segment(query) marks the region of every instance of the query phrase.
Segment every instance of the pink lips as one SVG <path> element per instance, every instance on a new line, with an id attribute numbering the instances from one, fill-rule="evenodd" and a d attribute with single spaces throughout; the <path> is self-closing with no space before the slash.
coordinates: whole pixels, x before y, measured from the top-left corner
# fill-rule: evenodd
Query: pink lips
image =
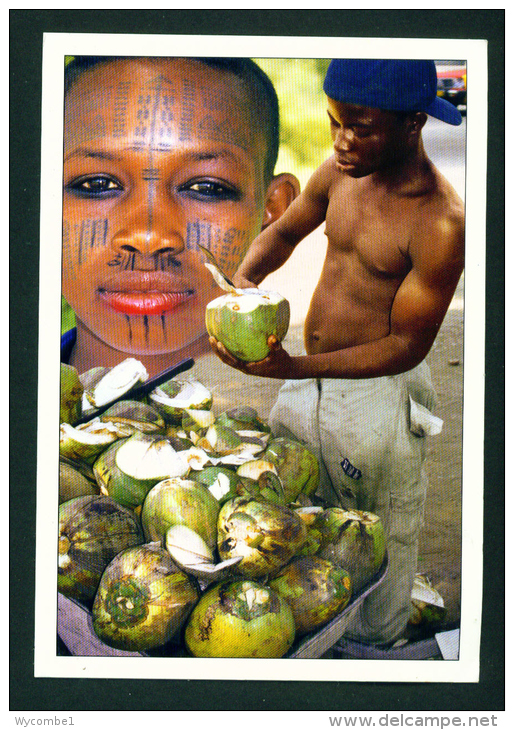
<path id="1" fill-rule="evenodd" d="M 119 312 L 130 315 L 161 315 L 174 309 L 182 304 L 191 297 L 191 292 L 137 292 L 103 291 L 101 294 L 102 299 L 113 309 Z"/>

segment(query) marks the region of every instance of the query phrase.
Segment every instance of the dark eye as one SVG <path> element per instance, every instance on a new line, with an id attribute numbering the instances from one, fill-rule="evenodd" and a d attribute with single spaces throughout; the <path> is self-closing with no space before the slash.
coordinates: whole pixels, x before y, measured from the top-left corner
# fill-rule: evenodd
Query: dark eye
<path id="1" fill-rule="evenodd" d="M 67 189 L 78 194 L 90 196 L 101 196 L 120 191 L 123 189 L 120 183 L 113 178 L 103 175 L 83 177 L 73 181 L 66 186 Z"/>
<path id="2" fill-rule="evenodd" d="M 367 125 L 362 125 L 356 124 L 358 125 L 353 125 L 351 128 L 354 133 L 357 137 L 364 137 L 368 136 L 371 132 L 371 128 Z"/>
<path id="3" fill-rule="evenodd" d="M 179 189 L 180 192 L 184 192 L 200 200 L 236 200 L 240 198 L 240 194 L 238 190 L 231 186 L 217 181 L 207 180 L 201 180 L 199 181 L 189 182 L 183 185 Z"/>

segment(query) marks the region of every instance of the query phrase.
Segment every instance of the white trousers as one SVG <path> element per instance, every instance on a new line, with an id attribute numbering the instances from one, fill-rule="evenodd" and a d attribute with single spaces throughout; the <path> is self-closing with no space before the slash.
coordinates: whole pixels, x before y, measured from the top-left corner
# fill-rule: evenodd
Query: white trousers
<path id="1" fill-rule="evenodd" d="M 400 637 L 405 629 L 411 610 L 410 596 L 417 567 L 418 537 L 422 525 L 427 483 L 424 467 L 426 434 L 439 432 L 442 422 L 430 414 L 435 406 L 435 394 L 426 362 L 401 375 L 360 380 L 316 379 L 286 381 L 268 420 L 275 435 L 292 434 L 313 450 L 320 462 L 321 480 L 318 494 L 331 505 L 373 512 L 381 518 L 387 537 L 389 567 L 385 579 L 354 612 L 346 636 L 353 639 L 378 644 L 389 643 Z"/>

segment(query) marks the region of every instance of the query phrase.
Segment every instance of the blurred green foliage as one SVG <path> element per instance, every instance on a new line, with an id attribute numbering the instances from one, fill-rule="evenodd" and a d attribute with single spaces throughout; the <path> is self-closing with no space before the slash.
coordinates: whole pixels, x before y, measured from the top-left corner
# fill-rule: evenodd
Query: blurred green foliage
<path id="1" fill-rule="evenodd" d="M 260 58 L 254 59 L 270 78 L 275 86 L 279 100 L 280 112 L 280 148 L 275 173 L 290 172 L 297 176 L 303 188 L 312 173 L 332 152 L 332 146 L 326 109 L 326 102 L 322 87 L 329 59 L 289 59 Z M 61 333 L 75 326 L 75 314 L 62 297 Z M 68 55 L 64 61 L 69 62 L 72 57 Z"/>
<path id="2" fill-rule="evenodd" d="M 259 59 L 254 59 L 272 80 L 279 98 L 280 112 L 280 149 L 276 172 L 292 172 L 297 176 L 303 187 L 314 170 L 331 154 L 332 146 L 326 109 L 326 98 L 323 91 L 323 81 L 330 59 Z"/>

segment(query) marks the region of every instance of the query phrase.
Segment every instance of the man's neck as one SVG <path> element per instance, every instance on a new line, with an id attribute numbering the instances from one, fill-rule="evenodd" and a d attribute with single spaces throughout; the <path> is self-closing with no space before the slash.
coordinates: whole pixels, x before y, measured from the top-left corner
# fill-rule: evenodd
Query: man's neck
<path id="1" fill-rule="evenodd" d="M 127 358 L 133 357 L 141 362 L 147 370 L 150 377 L 157 375 L 166 369 L 174 366 L 186 358 L 198 358 L 210 352 L 210 347 L 208 343 L 208 335 L 203 336 L 190 345 L 178 351 L 156 355 L 142 355 L 122 352 L 114 349 L 98 338 L 78 319 L 77 324 L 77 339 L 70 358 L 70 364 L 74 366 L 80 374 L 94 367 L 113 367 Z"/>
<path id="2" fill-rule="evenodd" d="M 434 167 L 427 156 L 420 136 L 418 143 L 398 162 L 374 173 L 370 177 L 370 181 L 374 186 L 383 188 L 385 192 L 405 196 L 413 196 L 420 195 L 432 188 L 434 180 Z"/>

